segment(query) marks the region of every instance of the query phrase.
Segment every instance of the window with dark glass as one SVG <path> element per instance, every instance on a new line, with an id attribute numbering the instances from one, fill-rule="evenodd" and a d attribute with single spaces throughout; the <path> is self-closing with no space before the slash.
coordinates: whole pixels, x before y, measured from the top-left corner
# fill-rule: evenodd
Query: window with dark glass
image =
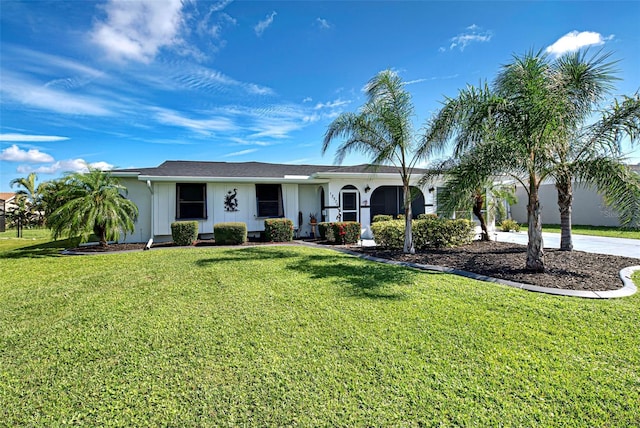
<path id="1" fill-rule="evenodd" d="M 256 184 L 257 217 L 283 217 L 284 213 L 282 195 L 282 189 L 280 184 Z"/>
<path id="2" fill-rule="evenodd" d="M 178 183 L 176 186 L 176 219 L 207 219 L 206 204 L 206 184 L 202 183 Z"/>

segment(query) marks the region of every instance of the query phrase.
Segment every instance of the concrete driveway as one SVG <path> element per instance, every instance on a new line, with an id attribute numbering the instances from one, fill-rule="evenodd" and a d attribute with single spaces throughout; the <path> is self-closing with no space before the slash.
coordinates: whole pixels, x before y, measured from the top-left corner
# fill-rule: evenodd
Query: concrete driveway
<path id="1" fill-rule="evenodd" d="M 640 259 L 640 240 L 636 239 L 616 238 L 572 234 L 574 250 L 602 254 L 607 254 L 619 256 L 632 257 Z M 527 245 L 528 241 L 528 236 L 527 232 L 503 232 L 497 231 L 494 235 L 499 242 L 506 242 Z M 554 233 L 543 232 L 543 240 L 544 248 L 560 248 L 560 234 Z"/>

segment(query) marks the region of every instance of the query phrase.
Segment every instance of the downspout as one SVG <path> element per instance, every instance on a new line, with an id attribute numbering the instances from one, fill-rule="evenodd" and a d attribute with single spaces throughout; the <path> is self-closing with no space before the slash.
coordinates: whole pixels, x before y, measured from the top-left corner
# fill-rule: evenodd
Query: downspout
<path id="1" fill-rule="evenodd" d="M 150 233 L 150 237 L 145 247 L 145 251 L 146 250 L 150 249 L 153 242 L 155 222 L 154 220 L 155 216 L 154 199 L 153 197 L 154 193 L 151 181 L 147 179 L 146 183 L 150 194 L 150 200 L 151 216 Z"/>

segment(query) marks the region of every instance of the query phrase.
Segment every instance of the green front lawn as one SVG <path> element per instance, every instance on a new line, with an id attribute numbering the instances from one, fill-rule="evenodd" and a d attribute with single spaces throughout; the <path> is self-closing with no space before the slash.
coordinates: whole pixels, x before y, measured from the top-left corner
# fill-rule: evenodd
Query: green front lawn
<path id="1" fill-rule="evenodd" d="M 602 301 L 542 295 L 438 273 L 428 273 L 368 262 L 320 248 L 276 247 L 177 249 L 92 256 L 48 257 L 36 248 L 0 253 L 0 326 L 0 420 L 8 426 L 55 426 L 74 423 L 95 426 L 281 426 L 285 425 L 320 426 L 474 425 L 479 426 L 634 426 L 640 421 L 640 334 L 640 296 Z"/>
<path id="2" fill-rule="evenodd" d="M 572 227 L 572 234 L 599 236 L 634 239 L 640 239 L 640 229 L 626 229 L 618 227 L 604 226 L 574 225 Z M 557 233 L 561 233 L 560 225 L 554 224 L 545 225 L 543 227 L 543 232 Z M 525 224 L 521 224 L 521 231 L 527 231 L 529 225 Z"/>

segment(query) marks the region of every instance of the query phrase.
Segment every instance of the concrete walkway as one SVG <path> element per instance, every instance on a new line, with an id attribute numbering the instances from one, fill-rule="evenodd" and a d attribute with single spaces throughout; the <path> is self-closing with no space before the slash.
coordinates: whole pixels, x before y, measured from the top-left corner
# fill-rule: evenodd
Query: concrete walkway
<path id="1" fill-rule="evenodd" d="M 572 239 L 575 250 L 594 253 L 637 258 L 640 259 L 640 240 L 636 239 L 616 238 L 573 234 Z M 528 241 L 528 236 L 527 232 L 496 232 L 494 235 L 497 241 L 527 245 Z M 560 234 L 554 233 L 543 232 L 543 240 L 544 248 L 560 248 Z"/>

